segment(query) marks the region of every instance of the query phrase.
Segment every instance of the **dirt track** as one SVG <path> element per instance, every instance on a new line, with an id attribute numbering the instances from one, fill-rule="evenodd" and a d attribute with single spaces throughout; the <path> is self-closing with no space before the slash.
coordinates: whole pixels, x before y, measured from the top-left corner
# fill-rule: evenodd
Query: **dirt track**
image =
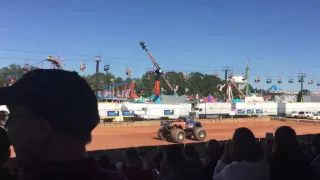
<path id="1" fill-rule="evenodd" d="M 157 134 L 156 133 L 159 127 L 159 126 L 138 127 L 116 128 L 107 128 L 100 126 L 94 130 L 93 135 L 93 139 L 91 143 L 87 146 L 87 150 L 91 150 L 112 149 L 129 147 L 134 146 L 162 145 L 171 144 L 165 141 L 160 141 L 156 139 Z M 252 130 L 256 137 L 260 138 L 264 137 L 266 132 L 274 132 L 277 127 L 284 125 L 288 125 L 292 127 L 296 130 L 297 134 L 309 134 L 320 133 L 320 126 L 316 126 L 311 124 L 300 124 L 287 122 L 269 121 L 271 122 L 237 122 L 223 123 L 203 124 L 203 126 L 207 132 L 207 139 L 225 140 L 232 137 L 233 132 L 236 128 L 241 127 L 247 127 Z M 189 140 L 184 141 L 188 144 L 195 141 Z"/>

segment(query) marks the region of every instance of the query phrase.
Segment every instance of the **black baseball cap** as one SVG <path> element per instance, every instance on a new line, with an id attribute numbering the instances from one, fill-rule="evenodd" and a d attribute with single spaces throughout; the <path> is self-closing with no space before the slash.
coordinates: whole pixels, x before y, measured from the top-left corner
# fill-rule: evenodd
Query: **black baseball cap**
<path id="1" fill-rule="evenodd" d="M 48 120 L 53 130 L 67 133 L 78 132 L 91 132 L 99 122 L 98 102 L 94 92 L 85 79 L 79 76 L 77 72 L 73 72 L 56 69 L 37 69 L 29 72 L 24 75 L 9 87 L 0 88 L 0 105 L 7 105 L 10 111 L 10 107 L 19 106 L 26 106 L 38 117 Z"/>

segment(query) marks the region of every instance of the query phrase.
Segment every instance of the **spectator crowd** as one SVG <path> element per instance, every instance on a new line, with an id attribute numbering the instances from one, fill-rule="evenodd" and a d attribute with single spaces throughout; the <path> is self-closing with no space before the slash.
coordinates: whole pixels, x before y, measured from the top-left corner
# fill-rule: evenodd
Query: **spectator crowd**
<path id="1" fill-rule="evenodd" d="M 10 87 L 0 88 L 0 105 L 7 105 L 10 114 L 0 113 L 1 122 L 0 135 L 0 180 L 12 180 L 16 179 L 31 180 L 79 180 L 83 179 L 98 180 L 207 180 L 311 180 L 320 179 L 320 134 L 315 134 L 310 143 L 299 142 L 295 130 L 288 126 L 279 127 L 274 133 L 274 137 L 265 139 L 257 139 L 249 128 L 242 127 L 236 129 L 231 139 L 223 143 L 213 139 L 206 142 L 205 150 L 205 157 L 202 157 L 192 144 L 166 146 L 164 151 L 145 153 L 139 152 L 138 148 L 131 147 L 125 150 L 122 162 L 112 162 L 107 155 L 102 155 L 98 160 L 88 156 L 85 147 L 91 140 L 91 133 L 100 121 L 99 116 L 96 97 L 90 86 L 77 73 L 60 70 L 47 70 L 37 69 L 26 74 Z M 14 161 L 10 159 L 12 145 L 16 156 Z M 70 97 L 70 92 L 77 93 Z"/>

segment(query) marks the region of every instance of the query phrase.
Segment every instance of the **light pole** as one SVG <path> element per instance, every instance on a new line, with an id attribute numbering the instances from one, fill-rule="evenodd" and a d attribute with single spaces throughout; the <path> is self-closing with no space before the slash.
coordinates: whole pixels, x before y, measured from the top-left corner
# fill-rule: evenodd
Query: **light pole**
<path id="1" fill-rule="evenodd" d="M 298 77 L 298 81 L 301 85 L 300 96 L 301 94 L 300 102 L 303 102 L 303 87 L 304 79 L 306 76 L 306 72 L 302 73 L 299 73 Z"/>
<path id="2" fill-rule="evenodd" d="M 96 63 L 96 69 L 95 84 L 96 96 L 98 99 L 98 91 L 99 77 L 98 75 L 99 71 L 99 64 L 102 60 L 101 56 L 96 56 L 94 59 L 94 60 Z"/>
<path id="3" fill-rule="evenodd" d="M 114 88 L 114 79 L 113 78 L 109 80 L 112 82 L 109 84 L 112 84 L 112 91 L 111 89 L 112 94 L 112 98 L 114 98 L 114 93 L 115 95 Z"/>

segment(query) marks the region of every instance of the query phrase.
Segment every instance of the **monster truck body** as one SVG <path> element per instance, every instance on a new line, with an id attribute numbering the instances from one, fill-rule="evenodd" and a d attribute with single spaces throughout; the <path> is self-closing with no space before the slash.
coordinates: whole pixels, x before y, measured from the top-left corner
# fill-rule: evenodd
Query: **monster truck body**
<path id="1" fill-rule="evenodd" d="M 171 121 L 161 121 L 160 128 L 158 131 L 158 138 L 160 139 L 164 139 L 172 141 L 179 143 L 182 143 L 186 137 L 187 138 L 190 139 L 191 137 L 195 137 L 193 138 L 198 141 L 202 141 L 206 138 L 206 133 L 202 126 L 200 122 L 197 122 L 189 118 L 185 117 L 181 118 L 177 119 L 179 120 Z"/>

